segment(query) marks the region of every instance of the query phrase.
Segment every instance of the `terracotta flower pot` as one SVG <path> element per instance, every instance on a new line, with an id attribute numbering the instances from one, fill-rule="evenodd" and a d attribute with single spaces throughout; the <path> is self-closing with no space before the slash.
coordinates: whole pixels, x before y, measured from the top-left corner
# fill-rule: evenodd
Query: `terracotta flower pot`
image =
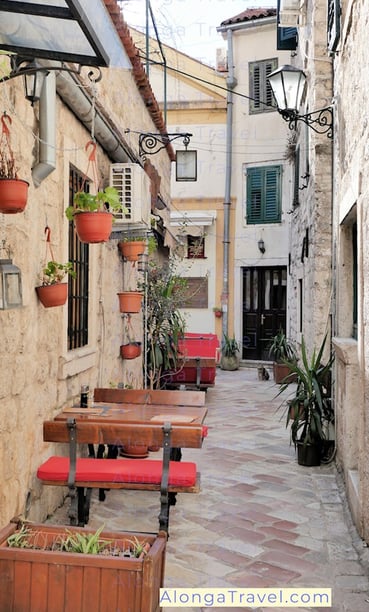
<path id="1" fill-rule="evenodd" d="M 138 261 L 138 256 L 145 252 L 146 245 L 145 241 L 125 241 L 117 243 L 122 255 L 126 260 L 131 261 Z"/>
<path id="2" fill-rule="evenodd" d="M 113 215 L 108 212 L 96 211 L 98 212 L 79 212 L 74 215 L 74 223 L 77 234 L 81 242 L 86 243 L 98 243 L 105 242 L 109 239 L 112 229 Z"/>
<path id="3" fill-rule="evenodd" d="M 148 447 L 143 445 L 132 445 L 128 446 L 124 446 L 121 450 L 121 456 L 123 456 L 129 458 L 146 458 L 148 455 Z"/>
<path id="4" fill-rule="evenodd" d="M 0 212 L 6 214 L 13 214 L 23 212 L 26 206 L 27 201 L 29 182 L 19 179 L 0 179 Z"/>
<path id="5" fill-rule="evenodd" d="M 36 291 L 39 299 L 42 304 L 46 308 L 64 305 L 66 303 L 68 295 L 68 283 L 58 283 L 50 285 L 36 287 Z"/>
<path id="6" fill-rule="evenodd" d="M 132 342 L 134 343 L 130 343 L 123 345 L 121 345 L 120 349 L 121 357 L 124 359 L 133 359 L 141 355 L 141 343 L 137 342 Z"/>
<path id="7" fill-rule="evenodd" d="M 131 291 L 129 292 L 121 292 L 117 294 L 119 299 L 120 312 L 129 313 L 137 313 L 141 311 L 142 293 L 135 291 Z"/>

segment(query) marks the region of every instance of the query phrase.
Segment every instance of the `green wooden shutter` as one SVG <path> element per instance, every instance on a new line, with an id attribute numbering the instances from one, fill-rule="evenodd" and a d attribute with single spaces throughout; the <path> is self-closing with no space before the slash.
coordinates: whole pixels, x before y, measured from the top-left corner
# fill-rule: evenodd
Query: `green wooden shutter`
<path id="1" fill-rule="evenodd" d="M 247 172 L 247 222 L 251 224 L 254 223 L 259 223 L 262 216 L 262 168 L 250 168 Z"/>
<path id="2" fill-rule="evenodd" d="M 271 166 L 269 167 L 248 168 L 247 173 L 247 224 L 270 223 L 280 222 L 280 182 L 281 170 L 280 166 Z"/>
<path id="3" fill-rule="evenodd" d="M 280 209 L 279 194 L 280 167 L 277 166 L 265 169 L 265 194 L 264 217 L 264 221 L 268 223 L 279 221 L 280 218 L 279 207 Z"/>

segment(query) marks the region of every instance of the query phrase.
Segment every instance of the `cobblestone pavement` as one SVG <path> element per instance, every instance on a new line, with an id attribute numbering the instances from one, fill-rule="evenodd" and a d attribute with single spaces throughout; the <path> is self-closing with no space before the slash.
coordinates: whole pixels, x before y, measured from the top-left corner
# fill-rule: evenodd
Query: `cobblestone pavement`
<path id="1" fill-rule="evenodd" d="M 208 390 L 207 397 L 209 435 L 201 450 L 183 449 L 183 460 L 196 460 L 201 474 L 201 491 L 199 495 L 179 494 L 177 505 L 171 508 L 170 529 L 166 560 L 165 587 L 196 588 L 332 587 L 333 597 L 332 611 L 337 612 L 369 612 L 369 551 L 358 536 L 348 511 L 342 483 L 334 463 L 318 467 L 302 467 L 297 464 L 294 449 L 290 445 L 282 409 L 278 409 L 282 399 L 275 397 L 278 389 L 273 381 L 258 381 L 256 369 L 242 368 L 235 372 L 217 371 L 216 386 Z M 89 527 L 98 528 L 103 522 L 108 530 L 130 530 L 154 532 L 158 529 L 158 493 L 109 491 L 105 502 L 99 502 L 94 491 Z M 297 608 L 232 607 L 231 610 L 297 610 Z M 51 517 L 50 522 L 66 522 L 66 506 Z M 317 607 L 298 610 L 319 610 L 328 609 Z M 165 607 L 168 612 L 179 608 Z M 201 608 L 185 608 L 190 612 Z"/>

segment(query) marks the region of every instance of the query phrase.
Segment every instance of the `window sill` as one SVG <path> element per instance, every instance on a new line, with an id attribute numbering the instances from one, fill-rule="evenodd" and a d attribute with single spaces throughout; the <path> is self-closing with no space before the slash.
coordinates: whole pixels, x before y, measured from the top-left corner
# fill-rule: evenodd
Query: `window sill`
<path id="1" fill-rule="evenodd" d="M 90 347 L 82 347 L 84 348 L 71 350 L 64 356 L 59 359 L 58 377 L 63 380 L 78 374 L 91 368 L 96 366 L 97 360 L 97 350 Z"/>

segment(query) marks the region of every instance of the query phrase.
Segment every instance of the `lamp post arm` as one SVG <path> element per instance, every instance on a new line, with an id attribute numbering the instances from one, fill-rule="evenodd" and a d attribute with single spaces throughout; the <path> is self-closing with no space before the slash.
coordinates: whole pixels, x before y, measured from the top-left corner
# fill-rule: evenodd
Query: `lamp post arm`
<path id="1" fill-rule="evenodd" d="M 302 121 L 317 133 L 320 134 L 326 134 L 329 139 L 333 138 L 333 107 L 325 107 L 325 108 L 310 112 L 304 115 L 300 115 L 294 111 L 279 111 L 284 120 L 287 121 L 291 130 L 296 130 L 297 121 Z"/>

